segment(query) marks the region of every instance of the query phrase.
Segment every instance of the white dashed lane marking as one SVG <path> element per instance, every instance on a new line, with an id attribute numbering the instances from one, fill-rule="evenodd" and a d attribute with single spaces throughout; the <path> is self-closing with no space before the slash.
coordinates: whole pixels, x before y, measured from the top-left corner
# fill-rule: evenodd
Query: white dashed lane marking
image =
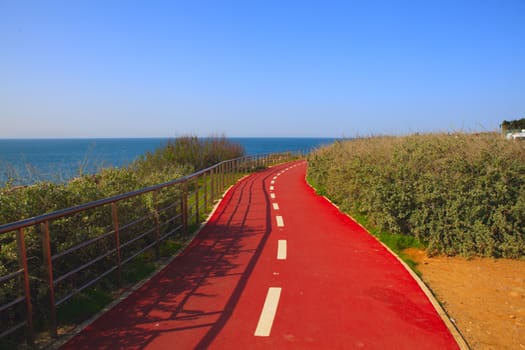
<path id="1" fill-rule="evenodd" d="M 281 293 L 281 287 L 269 287 L 262 311 L 254 334 L 255 336 L 266 337 L 270 335 L 274 320 L 277 310 Z M 278 240 L 277 255 L 277 260 L 286 260 L 287 256 L 287 240 Z M 281 171 L 274 176 L 271 182 L 270 191 L 274 190 L 274 186 L 276 178 L 286 171 L 299 165 L 298 163 Z M 276 222 L 278 227 L 284 227 L 283 216 L 276 216 Z M 279 206 L 277 202 L 272 204 L 274 210 L 279 210 Z M 275 199 L 276 198 L 275 193 L 270 193 L 270 198 Z M 273 275 L 278 276 L 279 272 L 274 272 Z"/>
<path id="2" fill-rule="evenodd" d="M 278 240 L 278 244 L 277 257 L 278 260 L 286 260 L 287 254 L 287 241 L 285 240 Z"/>
<path id="3" fill-rule="evenodd" d="M 280 297 L 281 292 L 281 288 L 277 287 L 271 287 L 268 291 L 262 311 L 254 334 L 256 336 L 262 336 L 266 337 L 270 335 L 271 330 L 278 305 Z"/>

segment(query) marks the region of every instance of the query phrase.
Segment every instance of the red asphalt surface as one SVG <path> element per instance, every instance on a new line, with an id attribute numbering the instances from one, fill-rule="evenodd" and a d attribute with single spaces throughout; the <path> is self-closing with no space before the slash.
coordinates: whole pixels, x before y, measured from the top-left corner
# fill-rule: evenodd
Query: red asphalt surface
<path id="1" fill-rule="evenodd" d="M 398 260 L 362 228 L 310 188 L 305 180 L 306 161 L 298 161 L 273 167 L 245 178 L 229 190 L 207 224 L 184 252 L 152 279 L 65 344 L 62 349 L 351 349 L 458 349 L 458 345 L 424 293 Z M 268 290 L 273 287 L 281 288 L 280 298 L 269 336 L 254 336 Z M 287 255 L 285 260 L 277 260 L 278 240 L 287 240 Z M 277 227 L 276 215 L 282 216 L 284 227 Z"/>

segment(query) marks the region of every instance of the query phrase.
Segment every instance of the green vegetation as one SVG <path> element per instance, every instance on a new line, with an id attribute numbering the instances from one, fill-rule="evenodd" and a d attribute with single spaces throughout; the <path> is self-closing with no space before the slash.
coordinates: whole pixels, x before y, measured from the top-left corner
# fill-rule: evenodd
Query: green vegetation
<path id="1" fill-rule="evenodd" d="M 155 224 L 161 222 L 160 236 L 176 232 L 164 241 L 158 250 L 161 260 L 174 255 L 182 248 L 211 207 L 212 201 L 208 198 L 208 207 L 203 207 L 204 183 L 209 193 L 212 181 L 209 177 L 193 180 L 183 185 L 166 188 L 118 202 L 118 212 L 122 261 L 137 256 L 122 267 L 121 278 L 114 272 L 64 302 L 57 310 L 58 325 L 78 324 L 106 306 L 115 297 L 116 292 L 136 283 L 152 273 L 159 265 L 155 251 Z M 153 152 L 145 155 L 130 165 L 120 169 L 108 168 L 95 175 L 84 175 L 64 184 L 44 182 L 24 187 L 7 186 L 0 190 L 0 223 L 8 223 L 128 192 L 176 179 L 224 160 L 241 157 L 244 153 L 242 146 L 230 142 L 222 136 L 203 139 L 190 136 L 175 139 Z M 113 230 L 112 206 L 107 205 L 85 211 L 49 222 L 51 253 L 56 256 L 53 261 L 53 274 L 56 279 L 83 265 L 87 267 L 55 284 L 56 300 L 67 297 L 70 293 L 116 265 L 116 255 L 111 253 L 105 257 L 100 255 L 114 251 L 115 241 Z M 50 319 L 42 245 L 42 239 L 45 227 L 38 225 L 25 228 L 25 239 L 27 251 L 35 325 L 38 330 L 48 329 Z M 0 277 L 18 270 L 17 244 L 14 231 L 0 235 Z M 22 288 L 17 278 L 3 282 L 0 288 L 0 306 L 20 296 Z M 2 312 L 2 327 L 16 324 L 25 311 L 24 303 Z M 181 204 L 181 191 L 188 191 L 189 212 L 194 214 L 187 231 L 175 227 L 182 227 Z M 19 332 L 8 338 L 0 340 L 0 348 L 13 348 L 24 337 Z M 83 246 L 70 254 L 67 250 L 84 242 Z M 149 245 L 153 248 L 140 253 L 141 249 Z M 194 198 L 199 183 L 198 203 Z M 231 181 L 242 174 L 232 174 Z M 194 213 L 199 205 L 199 217 Z M 92 265 L 84 265 L 96 260 Z"/>
<path id="2" fill-rule="evenodd" d="M 189 173 L 206 168 L 225 160 L 237 158 L 245 154 L 242 145 L 230 142 L 224 137 L 212 137 L 205 139 L 200 139 L 194 136 L 189 136 L 170 141 L 162 148 L 157 149 L 155 152 L 148 153 L 137 162 L 139 168 L 145 163 L 147 168 L 153 167 L 162 169 L 166 166 L 173 165 L 181 165 L 190 169 Z"/>
<path id="3" fill-rule="evenodd" d="M 236 158 L 244 155 L 244 150 L 241 145 L 229 142 L 225 137 L 212 137 L 204 139 L 200 139 L 194 136 L 186 136 L 169 141 L 162 147 L 153 152 L 149 152 L 128 166 L 121 168 L 105 168 L 95 175 L 85 175 L 74 179 L 64 184 L 41 182 L 31 186 L 13 187 L 8 184 L 0 191 L 0 223 L 6 223 L 11 222 L 53 211 L 135 190 L 175 179 L 212 165 L 224 160 Z"/>
<path id="4" fill-rule="evenodd" d="M 505 140 L 495 133 L 473 134 L 455 133 L 451 134 L 431 134 L 400 137 L 371 137 L 339 142 L 310 153 L 308 179 L 312 185 L 355 218 L 366 218 L 368 227 L 374 227 L 376 232 L 390 232 L 389 236 L 382 236 L 383 240 L 395 240 L 394 245 L 405 245 L 406 235 L 424 245 L 430 255 L 436 254 L 519 258 L 525 256 L 525 149 L 519 144 Z"/>
<path id="5" fill-rule="evenodd" d="M 95 287 L 77 295 L 68 302 L 66 306 L 58 309 L 58 319 L 67 324 L 73 324 L 78 323 L 96 314 L 113 301 L 113 296 L 109 291 Z"/>

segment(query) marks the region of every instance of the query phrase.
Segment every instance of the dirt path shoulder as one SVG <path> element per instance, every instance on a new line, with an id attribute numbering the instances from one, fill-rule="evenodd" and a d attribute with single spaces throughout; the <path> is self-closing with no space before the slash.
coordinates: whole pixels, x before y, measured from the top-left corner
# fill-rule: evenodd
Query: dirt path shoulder
<path id="1" fill-rule="evenodd" d="M 410 249 L 406 252 L 418 263 L 418 268 L 425 282 L 432 290 L 437 298 L 442 304 L 472 348 L 477 350 L 500 349 L 525 349 L 525 261 L 521 260 L 479 258 L 469 260 L 456 257 L 427 257 L 422 251 Z"/>

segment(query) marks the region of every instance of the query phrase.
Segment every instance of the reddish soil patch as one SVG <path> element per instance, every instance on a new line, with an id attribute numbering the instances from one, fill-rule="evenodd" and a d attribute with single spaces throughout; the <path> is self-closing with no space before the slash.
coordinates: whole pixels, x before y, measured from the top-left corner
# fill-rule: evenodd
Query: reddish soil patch
<path id="1" fill-rule="evenodd" d="M 467 259 L 456 257 L 427 257 L 423 251 L 413 249 L 409 249 L 404 252 L 418 263 L 417 269 L 421 271 L 423 280 L 431 289 L 455 323 L 469 344 L 474 349 L 525 349 L 525 261 L 519 260 L 481 258 Z"/>

